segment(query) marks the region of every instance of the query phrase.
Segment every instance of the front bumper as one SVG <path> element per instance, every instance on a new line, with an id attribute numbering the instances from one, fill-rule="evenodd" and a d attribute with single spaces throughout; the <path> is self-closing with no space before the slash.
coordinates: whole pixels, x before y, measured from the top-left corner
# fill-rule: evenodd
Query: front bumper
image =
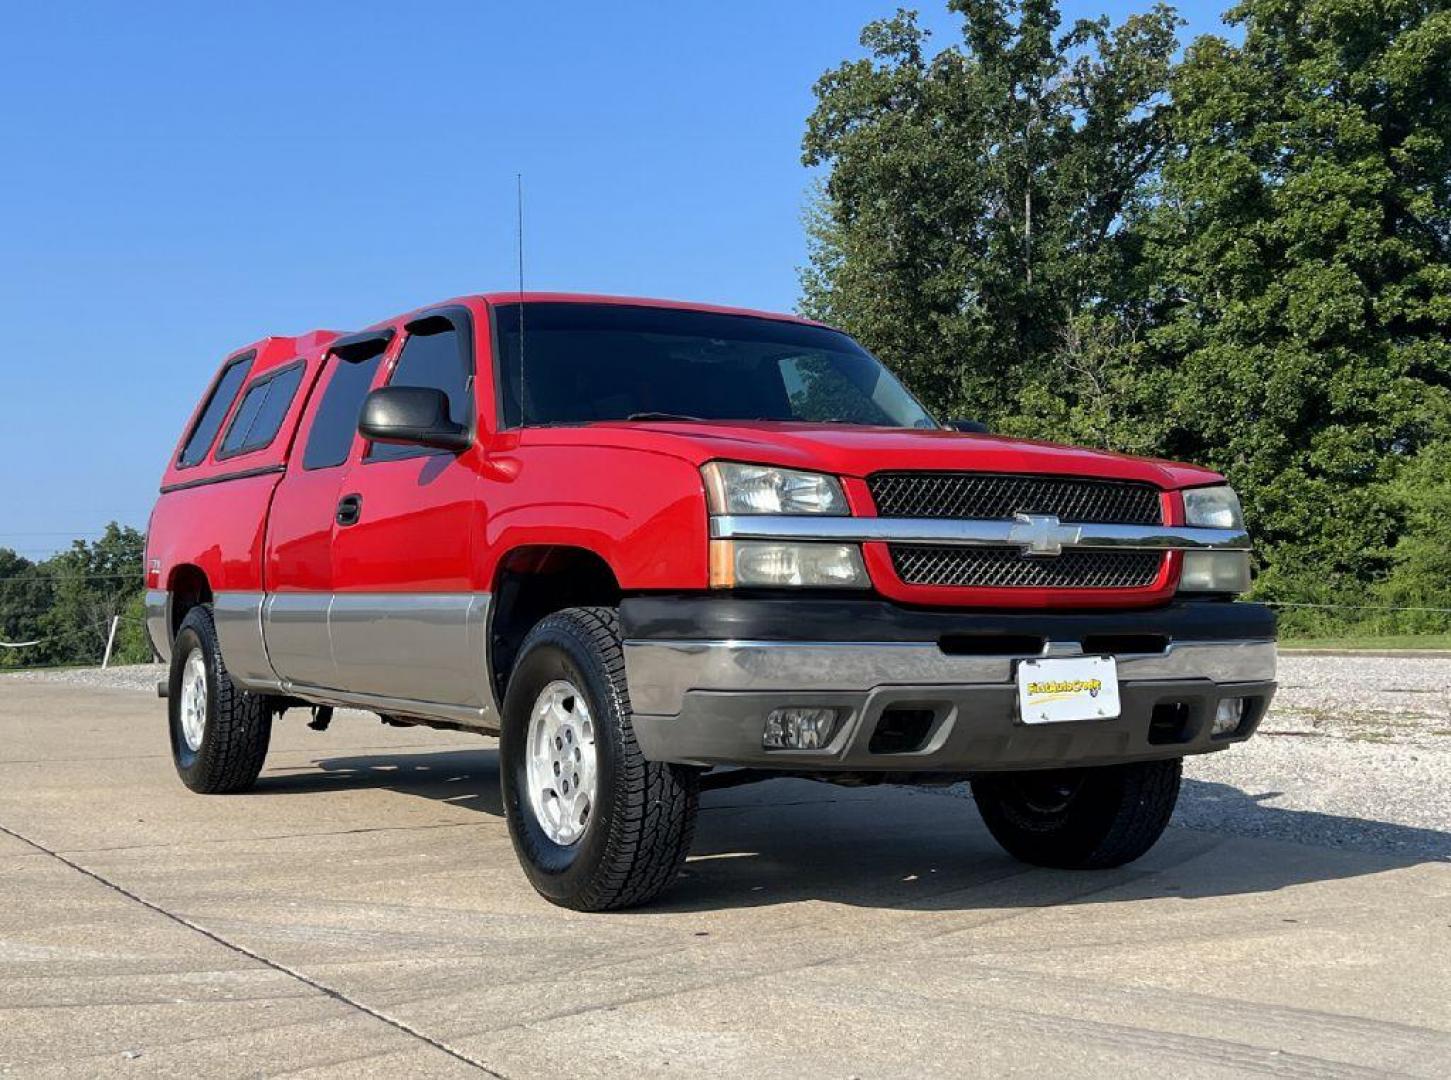
<path id="1" fill-rule="evenodd" d="M 876 601 L 636 598 L 621 605 L 626 665 L 637 739 L 646 758 L 698 765 L 728 764 L 802 771 L 873 771 L 907 773 L 958 773 L 1108 764 L 1209 752 L 1246 739 L 1255 731 L 1275 691 L 1274 615 L 1258 605 L 1188 601 L 1152 611 L 1096 614 L 922 612 Z M 1015 668 L 1022 658 L 1108 653 L 1118 660 L 1122 713 L 1113 720 L 1025 726 L 1018 716 Z M 811 751 L 763 749 L 765 718 L 774 708 L 832 705 L 840 718 L 827 746 Z M 1214 736 L 1210 724 L 1221 698 L 1245 698 L 1244 718 L 1232 733 Z"/>

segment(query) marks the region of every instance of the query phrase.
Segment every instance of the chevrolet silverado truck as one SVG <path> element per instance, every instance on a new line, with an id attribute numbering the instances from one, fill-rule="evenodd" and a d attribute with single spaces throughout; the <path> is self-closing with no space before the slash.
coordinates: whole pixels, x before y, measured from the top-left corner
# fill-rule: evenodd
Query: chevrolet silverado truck
<path id="1" fill-rule="evenodd" d="M 843 332 L 801 318 L 703 305 L 560 294 L 503 293 L 468 296 L 350 332 L 267 338 L 227 356 L 193 414 L 166 470 L 147 536 L 147 623 L 155 647 L 166 660 L 170 742 L 180 779 L 197 793 L 242 792 L 258 779 L 275 719 L 296 709 L 322 730 L 338 707 L 372 711 L 385 721 L 497 735 L 502 799 L 513 843 L 530 882 L 549 901 L 587 911 L 644 903 L 670 884 L 687 856 L 701 788 L 785 775 L 849 784 L 968 782 L 989 831 L 1012 856 L 1040 866 L 1089 869 L 1116 866 L 1144 854 L 1163 832 L 1177 798 L 1183 756 L 1221 750 L 1252 735 L 1275 692 L 1275 622 L 1267 608 L 1236 600 L 1250 585 L 1250 545 L 1235 492 L 1204 468 L 1009 438 L 935 420 L 882 364 Z"/>

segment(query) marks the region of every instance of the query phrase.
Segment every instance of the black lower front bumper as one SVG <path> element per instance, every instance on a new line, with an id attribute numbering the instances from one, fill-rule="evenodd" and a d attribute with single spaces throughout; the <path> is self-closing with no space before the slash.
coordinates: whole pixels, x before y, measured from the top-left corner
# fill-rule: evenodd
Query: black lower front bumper
<path id="1" fill-rule="evenodd" d="M 650 759 L 704 765 L 728 764 L 802 771 L 864 771 L 960 774 L 1153 760 L 1216 750 L 1251 737 L 1275 693 L 1274 615 L 1251 604 L 1186 602 L 1144 612 L 954 612 L 909 610 L 878 601 L 667 598 L 626 599 L 621 610 L 636 737 Z M 1049 724 L 1024 724 L 1018 709 L 1015 667 L 1022 659 L 1082 655 L 1113 655 L 1118 663 L 1121 713 L 1112 719 Z M 762 743 L 767 716 L 776 708 L 832 707 L 839 720 L 825 746 L 810 750 L 767 749 Z M 1211 725 L 1221 699 L 1243 699 L 1243 716 L 1234 730 L 1215 734 Z"/>

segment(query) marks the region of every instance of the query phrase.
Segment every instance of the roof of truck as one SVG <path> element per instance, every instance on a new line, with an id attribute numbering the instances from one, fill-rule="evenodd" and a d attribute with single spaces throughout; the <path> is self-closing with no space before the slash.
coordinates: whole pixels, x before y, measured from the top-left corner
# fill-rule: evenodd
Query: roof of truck
<path id="1" fill-rule="evenodd" d="M 490 304 L 531 303 L 583 303 L 651 307 L 747 316 L 816 325 L 822 325 L 816 321 L 792 314 L 697 302 L 655 298 L 601 294 L 536 291 L 503 290 L 476 294 Z"/>
<path id="2" fill-rule="evenodd" d="M 319 329 L 296 335 L 271 335 L 233 350 L 227 356 L 227 362 L 250 351 L 255 354 L 251 371 L 253 375 L 290 362 L 298 357 L 320 348 L 340 336 L 339 332 Z"/>

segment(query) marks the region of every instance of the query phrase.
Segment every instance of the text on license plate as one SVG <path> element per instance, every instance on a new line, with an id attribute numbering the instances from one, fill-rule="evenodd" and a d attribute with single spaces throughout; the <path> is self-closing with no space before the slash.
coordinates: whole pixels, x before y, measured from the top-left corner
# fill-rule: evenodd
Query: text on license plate
<path id="1" fill-rule="evenodd" d="M 1019 661 L 1017 675 L 1020 715 L 1024 724 L 1036 724 L 1114 718 L 1121 714 L 1116 658 L 1096 656 Z"/>

